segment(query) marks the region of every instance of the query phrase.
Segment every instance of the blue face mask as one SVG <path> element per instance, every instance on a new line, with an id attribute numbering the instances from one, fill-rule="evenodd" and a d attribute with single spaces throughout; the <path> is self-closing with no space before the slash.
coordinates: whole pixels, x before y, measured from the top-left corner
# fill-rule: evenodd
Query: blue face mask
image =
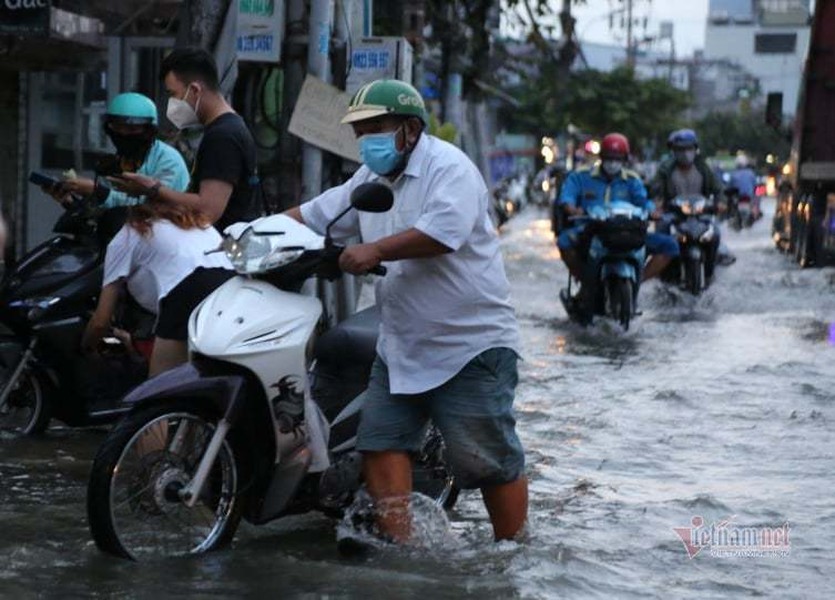
<path id="1" fill-rule="evenodd" d="M 396 136 L 398 131 L 375 134 L 366 134 L 359 138 L 360 154 L 362 162 L 372 171 L 379 175 L 388 175 L 397 169 L 404 157 L 404 152 L 396 150 Z"/>

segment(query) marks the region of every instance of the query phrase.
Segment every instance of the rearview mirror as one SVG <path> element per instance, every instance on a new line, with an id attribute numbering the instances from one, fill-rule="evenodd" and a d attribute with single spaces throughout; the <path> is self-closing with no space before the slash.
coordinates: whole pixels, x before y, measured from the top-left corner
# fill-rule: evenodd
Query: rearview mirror
<path id="1" fill-rule="evenodd" d="M 383 184 L 374 182 L 370 182 L 359 185 L 352 193 L 350 197 L 351 206 L 358 210 L 366 212 L 379 213 L 387 212 L 392 207 L 394 200 L 391 188 Z"/>

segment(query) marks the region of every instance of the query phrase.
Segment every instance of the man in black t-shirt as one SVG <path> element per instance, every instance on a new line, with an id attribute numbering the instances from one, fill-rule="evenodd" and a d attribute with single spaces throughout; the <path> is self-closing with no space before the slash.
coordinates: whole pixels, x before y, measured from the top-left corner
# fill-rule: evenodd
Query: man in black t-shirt
<path id="1" fill-rule="evenodd" d="M 188 204 L 198 209 L 221 231 L 233 222 L 254 220 L 261 214 L 260 197 L 256 166 L 256 149 L 254 141 L 242 118 L 233 110 L 220 93 L 216 63 L 210 54 L 201 48 L 177 48 L 163 60 L 160 74 L 169 95 L 166 117 L 179 129 L 201 125 L 205 127 L 203 138 L 197 151 L 189 191 L 183 193 L 161 186 L 160 182 L 148 177 L 126 173 L 114 180 L 114 186 L 131 194 L 144 195 L 150 200 L 157 198 L 169 202 Z"/>

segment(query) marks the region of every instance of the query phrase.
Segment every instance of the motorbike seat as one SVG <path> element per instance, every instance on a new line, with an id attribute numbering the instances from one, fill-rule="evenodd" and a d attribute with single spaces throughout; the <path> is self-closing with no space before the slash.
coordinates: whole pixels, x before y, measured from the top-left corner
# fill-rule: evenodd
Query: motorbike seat
<path id="1" fill-rule="evenodd" d="M 376 345 L 379 332 L 380 315 L 379 308 L 375 305 L 352 315 L 321 335 L 316 341 L 314 347 L 314 356 L 317 360 L 339 366 L 358 363 L 370 365 L 374 360 L 376 352 Z"/>

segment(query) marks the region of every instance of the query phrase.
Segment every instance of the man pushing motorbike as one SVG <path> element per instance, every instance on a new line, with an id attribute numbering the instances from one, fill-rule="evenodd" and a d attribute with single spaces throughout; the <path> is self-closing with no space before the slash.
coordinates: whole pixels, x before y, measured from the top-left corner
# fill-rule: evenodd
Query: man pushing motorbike
<path id="1" fill-rule="evenodd" d="M 359 88 L 342 122 L 351 124 L 358 139 L 363 165 L 349 181 L 286 213 L 320 233 L 349 203 L 351 192 L 364 182 L 381 181 L 391 186 L 396 201 L 389 213 L 351 213 L 333 226 L 331 234 L 343 240 L 360 234 L 363 243 L 348 247 L 341 256 L 340 268 L 359 275 L 384 262 L 389 272 L 377 282 L 377 301 L 382 313 L 376 360 L 373 367 L 359 427 L 357 447 L 363 454 L 363 472 L 368 491 L 375 503 L 379 533 L 396 542 L 407 542 L 411 534 L 411 453 L 419 449 L 429 418 L 440 429 L 446 445 L 447 459 L 461 488 L 480 488 L 497 540 L 514 538 L 522 529 L 527 515 L 527 480 L 524 474 L 524 455 L 516 430 L 512 406 L 517 380 L 518 332 L 497 235 L 488 214 L 488 190 L 477 168 L 458 148 L 426 133 L 428 118 L 422 97 L 410 84 L 395 80 L 378 80 Z"/>
<path id="2" fill-rule="evenodd" d="M 639 175 L 625 168 L 630 152 L 629 140 L 621 133 L 610 133 L 603 138 L 600 153 L 601 161 L 590 168 L 582 168 L 571 173 L 564 182 L 554 206 L 555 213 L 562 211 L 569 217 L 583 216 L 593 205 L 618 200 L 626 201 L 645 209 L 648 213 L 658 215 L 653 201 L 648 199 L 646 190 Z M 567 227 L 559 233 L 557 243 L 561 257 L 572 276 L 582 284 L 587 274 L 586 262 L 587 242 L 583 234 L 586 228 L 584 224 Z M 644 268 L 642 277 L 644 281 L 658 276 L 669 263 L 679 252 L 678 244 L 672 236 L 651 232 L 647 237 L 646 248 L 651 257 Z M 576 298 L 564 298 L 568 303 L 576 303 Z M 584 293 L 582 287 L 578 295 Z"/>

